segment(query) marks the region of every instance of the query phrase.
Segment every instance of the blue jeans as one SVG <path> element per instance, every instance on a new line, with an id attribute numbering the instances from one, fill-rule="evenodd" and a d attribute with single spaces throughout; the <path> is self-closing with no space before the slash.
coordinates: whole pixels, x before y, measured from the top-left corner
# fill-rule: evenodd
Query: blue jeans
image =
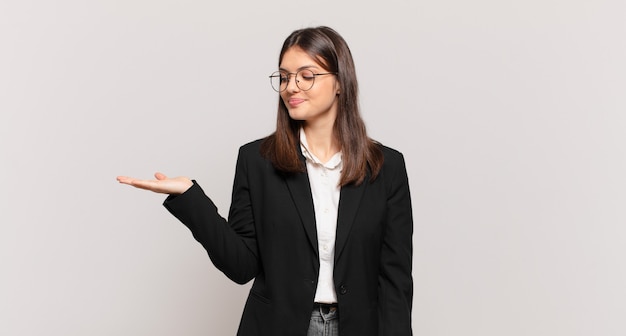
<path id="1" fill-rule="evenodd" d="M 318 308 L 313 310 L 310 321 L 309 330 L 308 328 L 307 336 L 339 336 L 339 312 L 335 309 L 331 309 L 326 315 L 322 310 L 322 308 Z"/>

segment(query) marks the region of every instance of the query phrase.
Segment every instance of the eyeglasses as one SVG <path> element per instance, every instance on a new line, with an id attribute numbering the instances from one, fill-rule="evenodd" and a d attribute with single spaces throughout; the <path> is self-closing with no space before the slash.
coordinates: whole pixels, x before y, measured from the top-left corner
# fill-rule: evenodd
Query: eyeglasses
<path id="1" fill-rule="evenodd" d="M 288 73 L 284 71 L 277 71 L 273 73 L 269 76 L 272 87 L 275 91 L 280 92 L 284 91 L 287 87 L 291 76 L 294 75 L 295 77 L 295 83 L 298 88 L 303 91 L 309 90 L 313 87 L 315 80 L 316 76 L 329 75 L 336 75 L 336 72 L 316 73 L 309 69 L 302 69 L 295 73 Z"/>

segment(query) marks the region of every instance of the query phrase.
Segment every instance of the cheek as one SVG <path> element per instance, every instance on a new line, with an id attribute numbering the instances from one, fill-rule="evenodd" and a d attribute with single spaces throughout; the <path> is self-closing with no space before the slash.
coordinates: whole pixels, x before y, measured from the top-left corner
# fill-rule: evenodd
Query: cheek
<path id="1" fill-rule="evenodd" d="M 286 95 L 287 94 L 282 93 L 281 92 L 280 97 L 283 103 L 285 103 L 285 105 L 287 105 L 287 101 L 288 99 Z"/>

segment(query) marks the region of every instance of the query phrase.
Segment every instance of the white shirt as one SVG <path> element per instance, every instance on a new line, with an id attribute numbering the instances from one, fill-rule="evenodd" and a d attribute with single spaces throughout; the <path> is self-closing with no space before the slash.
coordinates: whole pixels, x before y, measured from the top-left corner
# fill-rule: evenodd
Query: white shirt
<path id="1" fill-rule="evenodd" d="M 308 145 L 304 131 L 300 130 L 301 151 L 306 159 L 306 164 L 313 200 L 318 241 L 318 246 L 320 266 L 315 301 L 321 303 L 333 303 L 338 301 L 334 285 L 333 274 L 337 218 L 340 193 L 339 184 L 342 166 L 342 157 L 341 152 L 336 153 L 328 162 L 322 163 L 313 153 L 308 150 Z"/>

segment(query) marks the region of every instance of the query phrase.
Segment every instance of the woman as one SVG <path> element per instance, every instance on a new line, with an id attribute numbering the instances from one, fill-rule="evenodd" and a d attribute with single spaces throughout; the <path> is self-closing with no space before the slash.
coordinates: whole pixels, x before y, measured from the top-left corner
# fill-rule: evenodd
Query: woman
<path id="1" fill-rule="evenodd" d="M 237 162 L 230 212 L 227 220 L 219 215 L 216 207 L 196 182 L 185 177 L 169 178 L 158 172 L 155 180 L 142 180 L 118 176 L 118 182 L 169 195 L 163 205 L 192 231 L 194 238 L 203 245 L 215 266 L 233 281 L 242 284 L 255 279 L 243 312 L 238 335 L 385 335 L 411 335 L 412 275 L 412 211 L 405 163 L 401 154 L 368 138 L 359 112 L 355 69 L 349 48 L 341 36 L 327 26 L 297 30 L 285 40 L 279 58 L 279 70 L 270 76 L 273 88 L 280 94 L 276 132 L 266 138 L 241 146 Z"/>

